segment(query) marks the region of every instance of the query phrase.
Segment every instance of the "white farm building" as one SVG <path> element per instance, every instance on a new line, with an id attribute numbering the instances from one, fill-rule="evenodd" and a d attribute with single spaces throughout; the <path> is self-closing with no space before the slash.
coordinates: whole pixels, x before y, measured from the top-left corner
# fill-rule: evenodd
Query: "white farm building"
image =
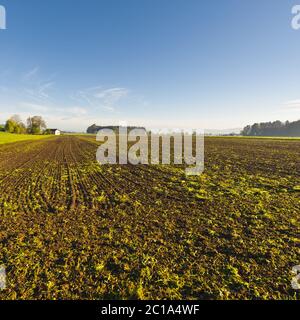
<path id="1" fill-rule="evenodd" d="M 56 129 L 49 129 L 50 134 L 56 135 L 60 135 L 61 134 L 60 130 Z"/>

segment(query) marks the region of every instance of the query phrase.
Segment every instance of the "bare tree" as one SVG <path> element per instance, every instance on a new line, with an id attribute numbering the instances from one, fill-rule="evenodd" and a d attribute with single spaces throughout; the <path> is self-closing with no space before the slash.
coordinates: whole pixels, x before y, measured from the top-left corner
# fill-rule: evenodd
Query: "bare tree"
<path id="1" fill-rule="evenodd" d="M 42 117 L 40 116 L 32 116 L 34 117 L 29 117 L 27 120 L 27 124 L 28 132 L 32 134 L 40 134 L 43 129 L 46 129 L 46 124 Z"/>
<path id="2" fill-rule="evenodd" d="M 10 119 L 12 121 L 16 123 L 17 124 L 23 123 L 22 122 L 21 117 L 18 115 L 17 114 L 13 115 Z"/>

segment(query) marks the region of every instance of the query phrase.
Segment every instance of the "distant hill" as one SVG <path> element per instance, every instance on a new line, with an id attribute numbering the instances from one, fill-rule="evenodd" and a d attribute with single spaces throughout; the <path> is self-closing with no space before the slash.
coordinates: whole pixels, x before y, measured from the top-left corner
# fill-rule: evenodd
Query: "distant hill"
<path id="1" fill-rule="evenodd" d="M 249 125 L 244 128 L 241 133 L 244 136 L 262 136 L 293 137 L 300 137 L 300 120 L 293 122 L 285 121 L 287 122 L 282 122 L 278 120 L 274 122 L 256 123 L 252 125 Z"/>
<path id="2" fill-rule="evenodd" d="M 116 132 L 117 132 L 120 130 L 118 129 L 123 127 L 119 126 L 99 126 L 95 124 L 93 124 L 93 125 L 87 128 L 87 133 L 90 134 L 97 134 L 97 133 L 99 130 L 108 129 L 112 130 Z M 147 130 L 143 127 L 128 126 L 127 128 L 129 131 L 135 129 L 142 129 Z"/>
<path id="3" fill-rule="evenodd" d="M 205 135 L 229 135 L 234 134 L 232 135 L 240 134 L 242 128 L 235 128 L 231 129 L 204 129 Z"/>

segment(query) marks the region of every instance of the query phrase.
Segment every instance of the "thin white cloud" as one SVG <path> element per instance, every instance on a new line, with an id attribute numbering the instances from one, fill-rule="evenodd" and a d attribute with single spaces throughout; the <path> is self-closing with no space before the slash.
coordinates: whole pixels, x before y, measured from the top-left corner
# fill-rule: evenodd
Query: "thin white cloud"
<path id="1" fill-rule="evenodd" d="M 64 111 L 71 114 L 79 116 L 84 115 L 86 115 L 88 113 L 86 109 L 81 107 L 70 107 L 72 108 L 67 108 L 61 109 Z"/>
<path id="2" fill-rule="evenodd" d="M 33 103 L 25 102 L 21 102 L 20 105 L 21 107 L 26 109 L 28 111 L 45 112 L 49 111 L 49 107 L 47 106 Z"/>
<path id="3" fill-rule="evenodd" d="M 37 66 L 28 71 L 23 75 L 23 80 L 30 80 L 36 76 L 37 75 L 39 71 L 39 67 Z"/>
<path id="4" fill-rule="evenodd" d="M 294 100 L 288 101 L 284 103 L 283 107 L 287 109 L 295 109 L 300 110 L 300 99 L 296 100 Z"/>
<path id="5" fill-rule="evenodd" d="M 66 95 L 64 99 L 60 96 L 61 92 L 59 92 L 55 74 L 51 76 L 43 75 L 39 67 L 34 67 L 26 73 L 13 75 L 14 85 L 7 86 L 7 81 L 3 77 L 0 84 L 1 101 L 0 102 L 0 123 L 4 121 L 13 114 L 20 114 L 24 122 L 29 116 L 36 115 L 41 115 L 46 121 L 49 127 L 57 127 L 63 130 L 85 130 L 90 125 L 95 122 L 101 124 L 105 121 L 107 124 L 119 122 L 119 117 L 124 109 L 128 115 L 128 108 L 133 105 L 143 105 L 143 99 L 131 93 L 127 88 L 119 86 L 112 87 L 96 86 L 81 90 L 72 95 Z"/>
<path id="6" fill-rule="evenodd" d="M 55 102 L 51 98 L 51 91 L 55 85 L 55 82 L 53 81 L 54 75 L 46 77 L 41 74 L 40 67 L 36 66 L 30 70 L 25 73 L 21 78 L 21 87 L 19 91 L 23 97 L 21 98 L 28 100 L 34 101 L 34 103 L 39 104 L 46 104 L 50 102 Z"/>
<path id="7" fill-rule="evenodd" d="M 128 95 L 128 90 L 124 88 L 112 88 L 110 89 L 102 90 L 100 91 L 95 93 L 95 97 L 100 99 L 111 100 L 112 102 L 117 101 L 122 98 Z"/>
<path id="8" fill-rule="evenodd" d="M 49 100 L 50 98 L 50 92 L 51 88 L 55 85 L 55 82 L 51 81 L 53 82 L 47 82 L 35 84 L 32 84 L 31 86 L 24 89 L 24 93 L 28 95 L 28 98 L 30 98 L 36 101 L 42 101 Z"/>
<path id="9" fill-rule="evenodd" d="M 62 115 L 66 115 L 66 117 L 80 117 L 85 115 L 89 112 L 84 108 L 76 106 L 70 107 L 58 107 L 54 105 L 45 105 L 27 102 L 22 102 L 19 104 L 19 108 L 27 112 L 34 113 L 34 112 L 38 112 L 42 115 L 47 117 L 48 116 L 52 114 Z"/>
<path id="10" fill-rule="evenodd" d="M 80 90 L 80 91 L 72 97 L 79 101 L 86 103 L 91 107 L 95 109 L 103 109 L 111 112 L 115 112 L 117 107 L 122 100 L 128 97 L 129 91 L 128 89 L 120 87 L 116 87 L 112 88 L 104 89 L 100 86 L 95 86 L 97 87 L 92 87 L 84 90 Z"/>

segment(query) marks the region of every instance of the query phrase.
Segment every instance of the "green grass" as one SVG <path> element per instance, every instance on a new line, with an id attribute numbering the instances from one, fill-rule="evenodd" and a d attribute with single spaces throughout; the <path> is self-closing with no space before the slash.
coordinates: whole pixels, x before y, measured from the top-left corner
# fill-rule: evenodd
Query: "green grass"
<path id="1" fill-rule="evenodd" d="M 12 134 L 4 132 L 0 132 L 0 145 L 3 144 L 11 143 L 16 142 L 30 140 L 38 140 L 46 138 L 49 138 L 49 136 L 45 135 L 38 135 L 20 134 Z"/>

